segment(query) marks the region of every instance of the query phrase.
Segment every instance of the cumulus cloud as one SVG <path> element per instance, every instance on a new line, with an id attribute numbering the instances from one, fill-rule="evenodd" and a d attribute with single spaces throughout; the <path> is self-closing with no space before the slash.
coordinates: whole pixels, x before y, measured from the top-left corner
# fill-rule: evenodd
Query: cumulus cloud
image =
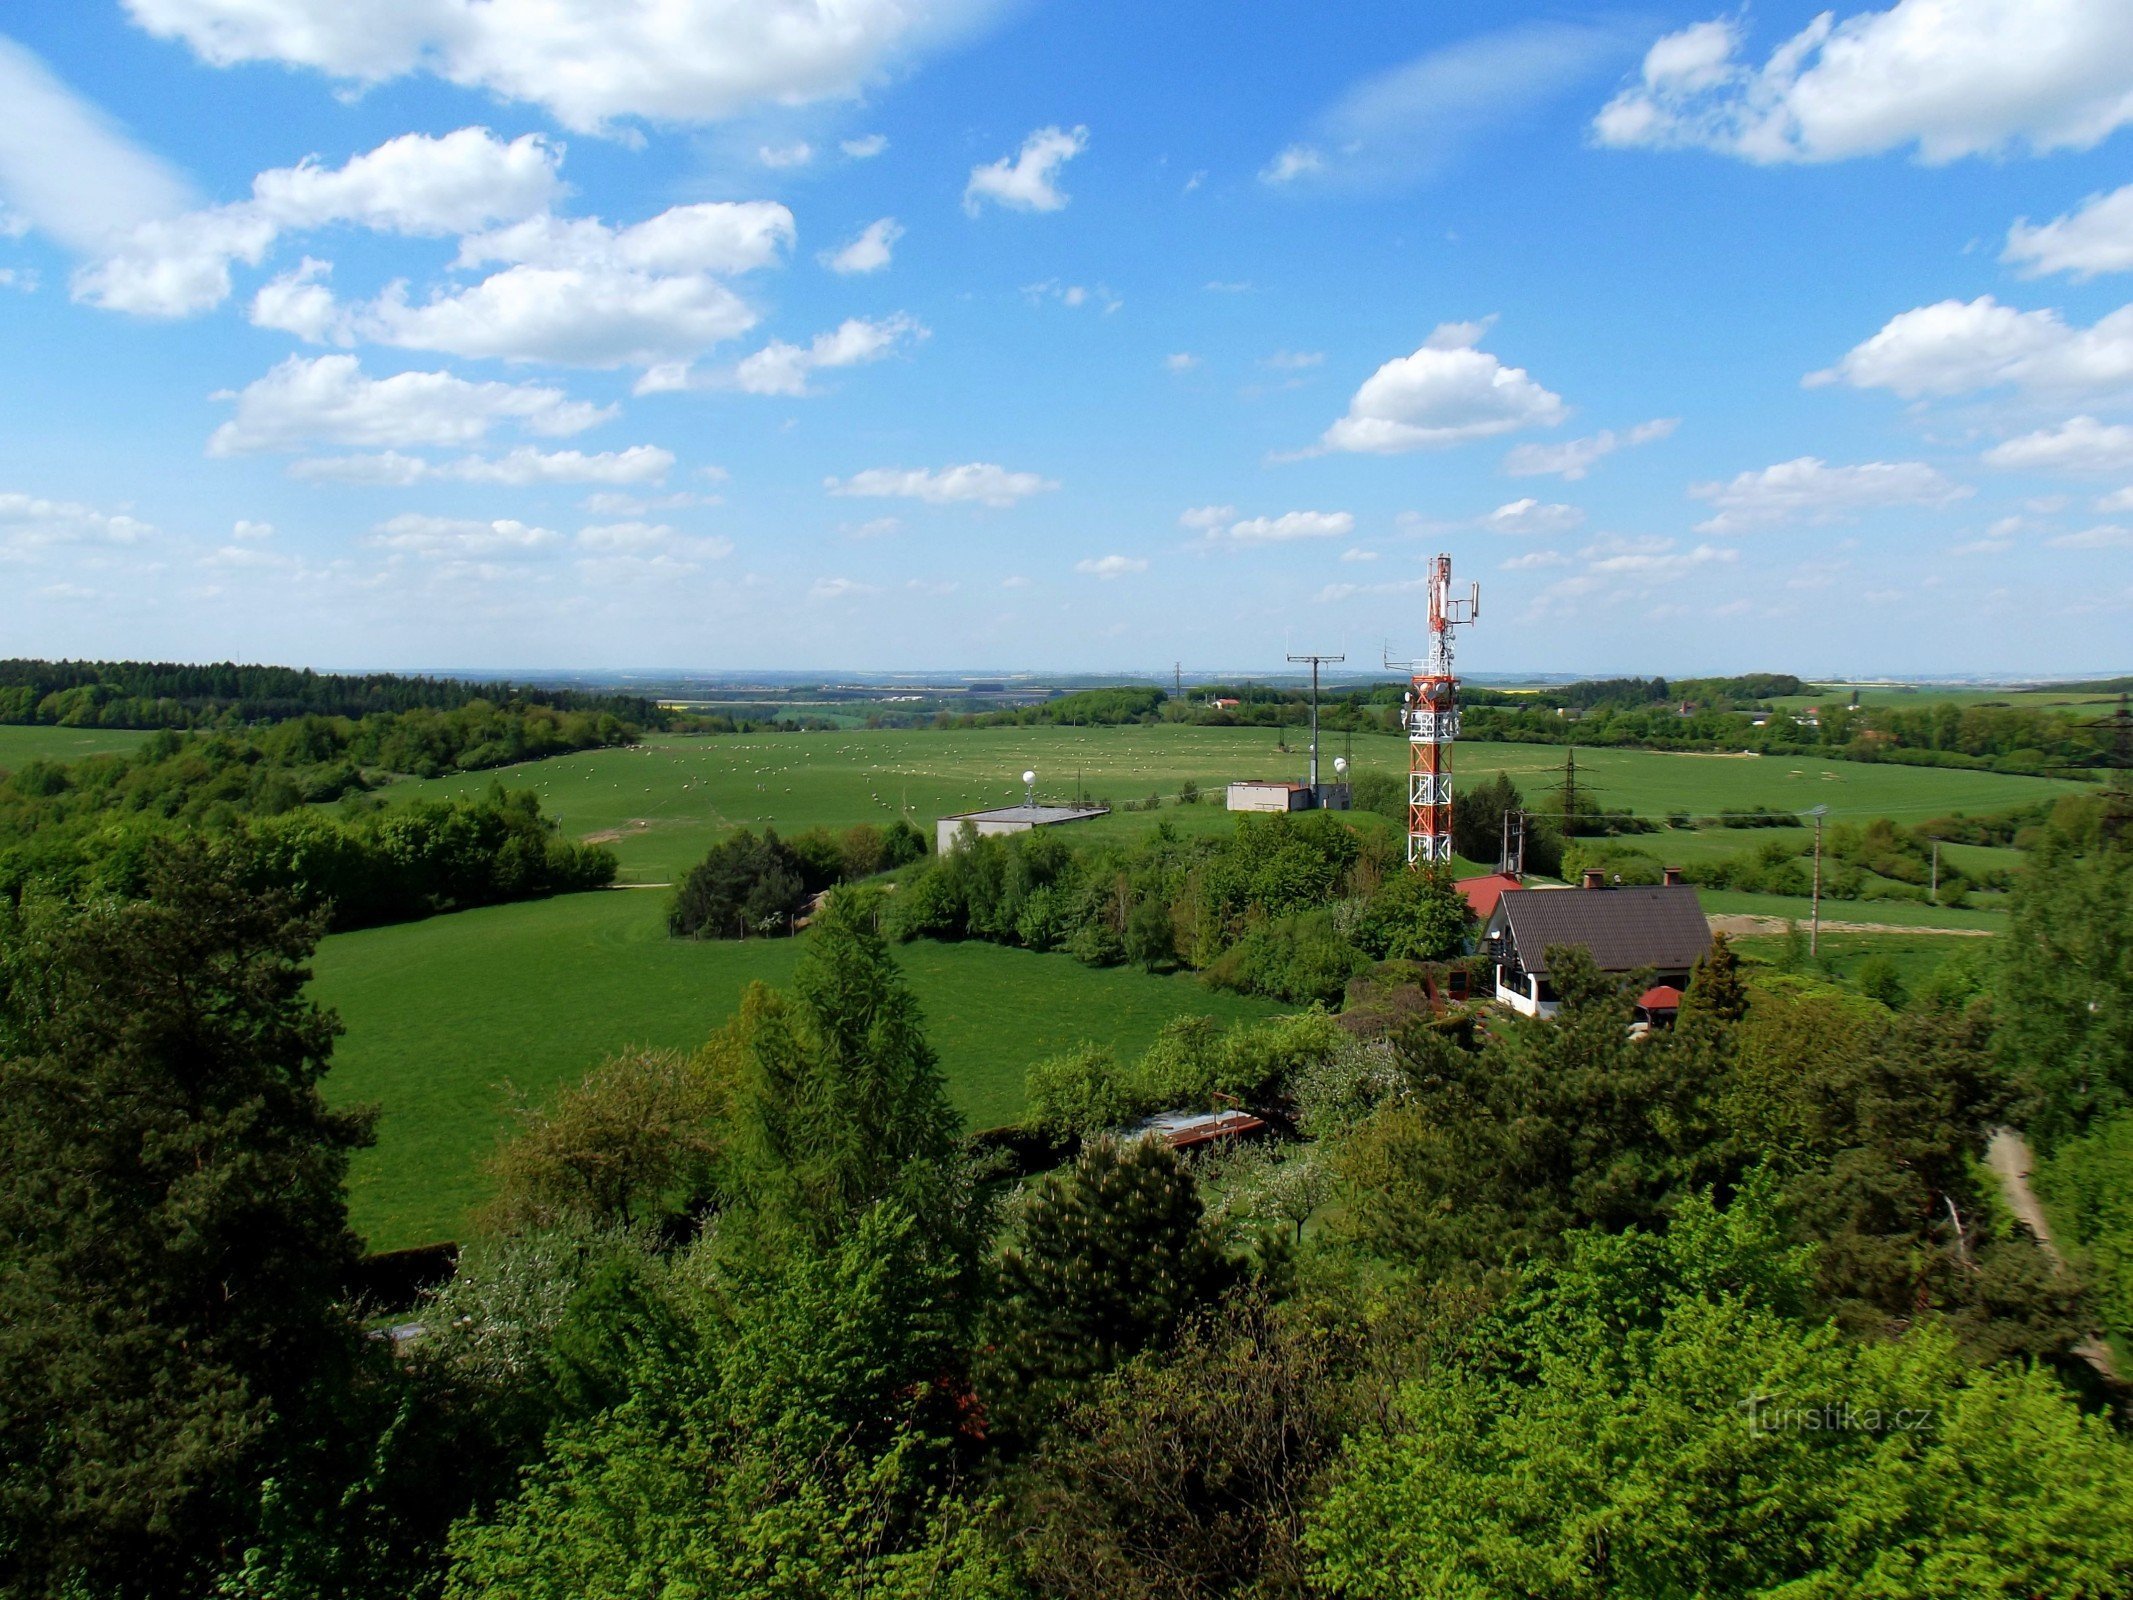
<path id="1" fill-rule="evenodd" d="M 689 562 L 723 559 L 733 551 L 731 541 L 721 537 L 690 537 L 670 525 L 633 519 L 585 526 L 578 531 L 576 542 L 583 549 L 608 555 L 630 556 L 642 559 L 660 557 Z"/>
<path id="2" fill-rule="evenodd" d="M 1202 365 L 1201 358 L 1189 352 L 1175 352 L 1164 357 L 1163 364 L 1166 370 L 1174 374 L 1183 374 L 1197 369 Z"/>
<path id="3" fill-rule="evenodd" d="M 636 385 L 638 395 L 694 388 L 722 388 L 763 395 L 800 396 L 810 393 L 807 380 L 813 372 L 870 363 L 930 336 L 927 328 L 905 313 L 878 320 L 853 318 L 817 336 L 806 346 L 776 340 L 736 364 L 730 371 L 700 375 L 685 364 L 654 367 Z"/>
<path id="4" fill-rule="evenodd" d="M 757 153 L 758 161 L 767 168 L 778 169 L 796 168 L 810 164 L 815 156 L 814 148 L 807 141 L 797 141 L 790 144 L 778 146 L 760 146 Z"/>
<path id="5" fill-rule="evenodd" d="M 969 463 L 936 470 L 869 468 L 847 479 L 827 478 L 824 485 L 832 495 L 871 498 L 909 498 L 932 504 L 971 503 L 1003 508 L 1036 494 L 1058 490 L 1059 483 L 1027 471 L 1011 471 L 993 463 Z"/>
<path id="6" fill-rule="evenodd" d="M 395 451 L 298 460 L 289 467 L 290 475 L 299 479 L 361 485 L 403 487 L 432 481 L 452 481 L 504 486 L 574 483 L 632 485 L 661 483 L 674 464 L 674 455 L 661 447 L 639 445 L 615 452 L 586 453 L 574 450 L 547 452 L 524 446 L 497 457 L 471 455 L 440 462 Z"/>
<path id="7" fill-rule="evenodd" d="M 883 153 L 888 147 L 889 142 L 886 136 L 879 133 L 874 133 L 840 141 L 840 148 L 847 157 L 857 160 L 871 159 Z"/>
<path id="8" fill-rule="evenodd" d="M 967 213 L 976 216 L 986 200 L 1011 209 L 1044 212 L 1060 211 L 1070 198 L 1056 184 L 1061 167 L 1087 148 L 1088 130 L 1080 125 L 1070 130 L 1050 126 L 1033 131 L 1024 141 L 1017 155 L 972 168 L 964 195 L 964 206 Z"/>
<path id="9" fill-rule="evenodd" d="M 1482 524 L 1492 532 L 1511 535 L 1548 535 L 1568 531 L 1584 521 L 1584 512 L 1576 506 L 1560 503 L 1544 503 L 1533 497 L 1525 497 L 1500 506 L 1482 519 Z"/>
<path id="10" fill-rule="evenodd" d="M 1534 381 L 1523 368 L 1505 367 L 1497 357 L 1476 347 L 1486 325 L 1469 323 L 1443 323 L 1415 353 L 1386 362 L 1356 390 L 1347 414 L 1327 429 L 1319 447 L 1330 451 L 1389 454 L 1452 444 L 1534 426 L 1557 425 L 1567 413 L 1561 398 Z"/>
<path id="11" fill-rule="evenodd" d="M 2102 423 L 2092 416 L 2079 415 L 2062 424 L 2009 439 L 1989 449 L 1983 458 L 1988 465 L 2009 470 L 2092 472 L 2109 472 L 2133 469 L 2133 425 Z"/>
<path id="12" fill-rule="evenodd" d="M 1108 581 L 1147 570 L 1149 562 L 1145 559 L 1113 554 L 1098 558 L 1084 559 L 1076 562 L 1074 571 Z"/>
<path id="13" fill-rule="evenodd" d="M 240 541 L 258 541 L 272 538 L 276 530 L 271 523 L 246 519 L 239 519 L 233 524 L 232 537 Z"/>
<path id="14" fill-rule="evenodd" d="M 1287 145 L 1259 173 L 1262 183 L 1296 192 L 1390 188 L 1434 177 L 1495 131 L 1559 97 L 1631 48 L 1617 26 L 1546 21 L 1516 25 L 1432 51 L 1356 83 L 1314 119 L 1305 136 Z"/>
<path id="15" fill-rule="evenodd" d="M 375 547 L 432 560 L 461 559 L 528 554 L 559 543 L 559 535 L 552 530 L 509 519 L 483 520 L 405 513 L 377 525 L 365 542 Z"/>
<path id="16" fill-rule="evenodd" d="M 2109 524 L 2051 537 L 2044 542 L 2052 548 L 2079 550 L 2133 549 L 2133 529 L 2122 525 Z"/>
<path id="17" fill-rule="evenodd" d="M 1879 462 L 1833 467 L 1818 458 L 1804 457 L 1756 471 L 1745 471 L 1728 481 L 1693 484 L 1688 493 L 1713 505 L 1718 513 L 1698 526 L 1696 531 L 1724 535 L 1787 522 L 1828 522 L 1878 508 L 1945 506 L 1975 493 L 1972 488 L 1952 481 L 1923 462 Z"/>
<path id="18" fill-rule="evenodd" d="M 884 217 L 870 224 L 858 235 L 836 250 L 824 253 L 820 259 L 832 271 L 842 275 L 869 274 L 886 268 L 891 264 L 893 247 L 906 231 L 893 217 Z"/>
<path id="19" fill-rule="evenodd" d="M 434 236 L 477 229 L 539 210 L 560 195 L 560 150 L 536 134 L 505 142 L 485 128 L 464 128 L 443 136 L 405 134 L 330 169 L 314 159 L 257 175 L 250 200 L 141 221 L 102 242 L 102 249 L 72 277 L 75 297 L 103 308 L 166 317 L 191 315 L 220 304 L 231 292 L 231 267 L 238 261 L 256 265 L 280 235 L 344 223 L 392 234 Z M 313 285 L 306 297 L 319 321 L 268 320 L 310 338 L 306 328 L 331 326 L 330 299 L 313 281 L 324 265 L 306 261 Z"/>
<path id="20" fill-rule="evenodd" d="M 1351 512 L 1289 511 L 1274 517 L 1260 516 L 1204 527 L 1208 538 L 1223 538 L 1241 544 L 1279 543 L 1307 539 L 1346 537 L 1354 531 L 1355 520 Z M 1199 512 L 1187 512 L 1181 520 L 1203 515 L 1214 508 L 1202 508 Z"/>
<path id="21" fill-rule="evenodd" d="M 222 391 L 213 398 L 234 402 L 236 414 L 213 432 L 207 449 L 215 456 L 295 449 L 318 442 L 368 449 L 475 444 L 501 424 L 545 436 L 574 434 L 612 417 L 613 411 L 573 399 L 561 390 L 543 385 L 468 381 L 448 372 L 405 372 L 377 380 L 365 375 L 354 356 L 332 355 L 315 358 L 289 357 L 240 391 Z"/>
<path id="22" fill-rule="evenodd" d="M 50 546 L 87 545 L 133 545 L 151 537 L 157 530 L 151 525 L 127 514 L 109 512 L 78 502 L 52 500 L 16 492 L 0 493 L 0 552 L 22 553 Z"/>
<path id="23" fill-rule="evenodd" d="M 1510 476 L 1557 475 L 1568 481 L 1582 480 L 1597 462 L 1620 449 L 1634 447 L 1669 438 L 1678 427 L 1678 418 L 1661 418 L 1648 421 L 1619 433 L 1604 429 L 1594 435 L 1557 443 L 1527 442 L 1513 447 L 1504 458 L 1503 469 Z"/>
<path id="24" fill-rule="evenodd" d="M 2133 385 L 2133 306 L 2121 307 L 2085 329 L 2069 325 L 2056 310 L 2018 311 L 1987 295 L 1966 303 L 1952 299 L 1901 313 L 1829 369 L 1807 375 L 1810 387 L 1839 381 L 1861 388 L 1884 388 L 1906 398 L 1944 396 L 2007 387 L 2043 397 L 2113 394 Z"/>
<path id="25" fill-rule="evenodd" d="M 2133 270 L 2133 183 L 2106 194 L 2090 195 L 2078 208 L 2047 223 L 2032 226 L 2025 217 L 2010 227 L 2001 260 L 2022 269 L 2026 277 L 2063 272 L 2084 280 L 2101 273 Z"/>
<path id="26" fill-rule="evenodd" d="M 767 9 L 757 0 L 485 0 L 392 0 L 391 4 L 349 5 L 346 0 L 125 0 L 134 22 L 157 36 L 181 41 L 213 66 L 270 60 L 368 84 L 426 71 L 460 86 L 542 106 L 567 128 L 602 132 L 620 118 L 684 124 L 727 119 L 759 106 L 788 106 L 850 97 L 914 53 L 952 41 L 988 14 L 986 0 L 850 0 Z"/>
<path id="27" fill-rule="evenodd" d="M 1934 164 L 2021 148 L 2034 152 L 2092 147 L 2133 118 L 2133 12 L 2118 0 L 1898 0 L 1891 8 L 1838 19 L 1825 11 L 1756 66 L 1747 55 L 1743 24 L 1732 18 L 1703 22 L 1660 38 L 1645 57 L 1640 75 L 1605 106 L 1592 124 L 1599 143 L 1620 147 L 1709 149 L 1762 164 L 1831 161 L 1915 147 L 1920 160 Z"/>
<path id="28" fill-rule="evenodd" d="M 1510 571 L 1531 570 L 1559 567 L 1568 564 L 1568 558 L 1555 550 L 1540 550 L 1522 553 L 1498 563 L 1500 570 Z"/>

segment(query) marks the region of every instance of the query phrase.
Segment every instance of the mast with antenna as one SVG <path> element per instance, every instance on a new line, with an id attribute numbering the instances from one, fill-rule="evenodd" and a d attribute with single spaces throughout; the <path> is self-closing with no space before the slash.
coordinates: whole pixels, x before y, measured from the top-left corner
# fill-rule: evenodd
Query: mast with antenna
<path id="1" fill-rule="evenodd" d="M 1384 660 L 1387 667 L 1409 671 L 1411 683 L 1402 712 L 1410 743 L 1408 866 L 1450 862 L 1452 855 L 1452 747 L 1459 730 L 1452 628 L 1473 623 L 1478 618 L 1478 582 L 1465 597 L 1451 595 L 1451 555 L 1439 553 L 1429 565 L 1429 654 L 1423 662 Z"/>
<path id="2" fill-rule="evenodd" d="M 1286 659 L 1294 664 L 1307 662 L 1311 665 L 1310 746 L 1309 782 L 1314 807 L 1322 806 L 1326 800 L 1320 784 L 1319 689 L 1321 664 L 1345 662 L 1345 655 L 1298 654 L 1288 653 Z"/>

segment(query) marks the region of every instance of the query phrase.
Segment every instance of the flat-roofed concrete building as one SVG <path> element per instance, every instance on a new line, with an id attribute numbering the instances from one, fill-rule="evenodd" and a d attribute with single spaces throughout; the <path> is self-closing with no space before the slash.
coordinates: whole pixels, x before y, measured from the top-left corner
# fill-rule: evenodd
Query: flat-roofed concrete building
<path id="1" fill-rule="evenodd" d="M 1108 808 L 1024 804 L 956 815 L 937 819 L 936 853 L 944 855 L 956 848 L 967 824 L 979 838 L 1023 833 L 1034 828 L 1081 821 L 1108 814 Z"/>
<path id="2" fill-rule="evenodd" d="M 1226 807 L 1231 812 L 1289 812 L 1319 809 L 1345 810 L 1349 808 L 1349 786 L 1345 783 L 1320 784 L 1315 794 L 1310 783 L 1275 780 L 1243 780 L 1228 784 Z"/>

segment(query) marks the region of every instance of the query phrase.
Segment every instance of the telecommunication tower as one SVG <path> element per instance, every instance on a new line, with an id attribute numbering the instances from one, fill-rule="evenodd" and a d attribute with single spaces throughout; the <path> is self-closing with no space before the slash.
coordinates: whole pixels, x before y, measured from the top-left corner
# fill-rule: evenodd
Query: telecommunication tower
<path id="1" fill-rule="evenodd" d="M 1412 682 L 1402 709 L 1410 746 L 1408 866 L 1451 861 L 1452 854 L 1452 749 L 1459 730 L 1452 628 L 1473 623 L 1478 616 L 1479 583 L 1473 584 L 1468 595 L 1455 597 L 1451 592 L 1451 556 L 1439 553 L 1429 567 L 1429 653 L 1425 661 L 1394 662 L 1388 655 L 1385 666 L 1409 671 Z"/>

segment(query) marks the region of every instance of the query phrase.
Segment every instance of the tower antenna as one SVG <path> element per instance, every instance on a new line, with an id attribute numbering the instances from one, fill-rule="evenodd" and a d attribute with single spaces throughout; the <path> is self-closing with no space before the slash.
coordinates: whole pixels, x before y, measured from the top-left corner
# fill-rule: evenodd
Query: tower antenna
<path id="1" fill-rule="evenodd" d="M 1452 628 L 1472 624 L 1478 617 L 1479 583 L 1474 583 L 1467 595 L 1455 597 L 1451 592 L 1451 556 L 1441 553 L 1432 559 L 1429 570 L 1429 653 L 1424 661 L 1395 661 L 1387 653 L 1385 667 L 1409 672 L 1411 683 L 1402 712 L 1410 743 L 1408 866 L 1450 862 L 1452 855 L 1452 747 L 1459 730 Z"/>
<path id="2" fill-rule="evenodd" d="M 1291 653 L 1285 657 L 1291 663 L 1309 663 L 1311 667 L 1310 744 L 1309 783 L 1314 808 L 1326 803 L 1320 782 L 1319 698 L 1320 667 L 1322 663 L 1343 663 L 1346 655 L 1297 654 Z"/>

